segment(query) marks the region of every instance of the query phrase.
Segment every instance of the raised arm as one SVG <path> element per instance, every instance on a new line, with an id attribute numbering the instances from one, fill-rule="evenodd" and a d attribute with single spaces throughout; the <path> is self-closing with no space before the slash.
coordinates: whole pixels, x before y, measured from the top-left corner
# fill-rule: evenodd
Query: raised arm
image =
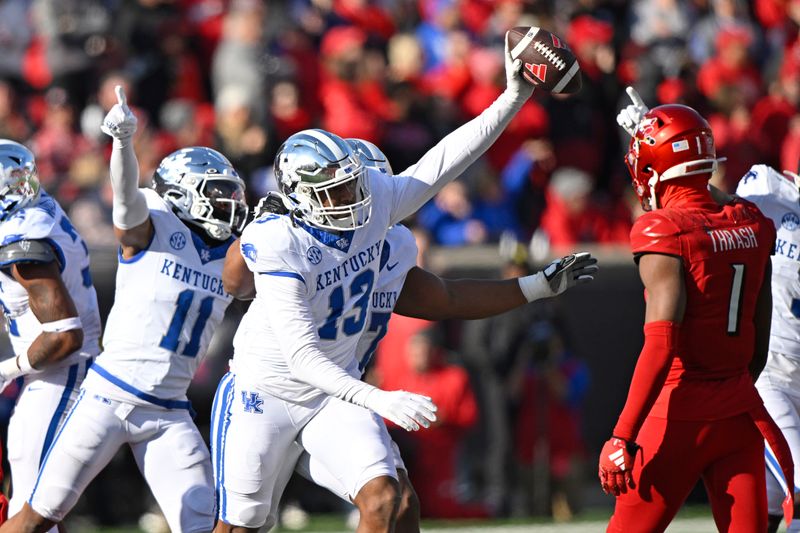
<path id="1" fill-rule="evenodd" d="M 121 86 L 116 86 L 117 102 L 107 114 L 101 127 L 102 131 L 113 138 L 113 144 L 110 165 L 110 177 L 113 193 L 112 215 L 115 234 L 122 247 L 122 255 L 127 259 L 148 247 L 153 235 L 153 228 L 145 198 L 139 188 L 139 168 L 133 146 L 133 138 L 137 125 L 137 119 L 128 107 L 125 94 Z"/>
<path id="2" fill-rule="evenodd" d="M 477 117 L 463 125 L 448 135 L 429 151 L 415 164 L 393 178 L 392 183 L 395 190 L 393 210 L 391 218 L 393 224 L 401 221 L 418 210 L 421 206 L 429 200 L 447 183 L 459 176 L 493 144 L 533 92 L 533 86 L 525 81 L 520 74 L 521 63 L 519 59 L 512 61 L 508 49 L 508 44 L 506 40 L 505 61 L 507 84 L 505 91 L 485 110 Z"/>
<path id="3" fill-rule="evenodd" d="M 434 321 L 449 319 L 478 319 L 497 315 L 538 299 L 556 296 L 574 285 L 591 281 L 598 269 L 595 258 L 586 252 L 565 257 L 552 263 L 541 272 L 520 278 L 505 280 L 479 280 L 475 279 L 447 280 L 418 267 L 412 268 L 408 273 L 394 311 L 398 314 Z"/>
<path id="4" fill-rule="evenodd" d="M 48 262 L 22 262 L 13 264 L 10 268 L 14 279 L 24 287 L 28 294 L 30 308 L 36 318 L 42 324 L 42 332 L 34 339 L 27 352 L 0 363 L 0 391 L 15 377 L 38 372 L 50 365 L 57 363 L 81 347 L 83 343 L 83 334 L 82 325 L 74 303 L 61 278 L 57 261 L 53 254 Z M 30 249 L 37 250 L 45 257 L 48 253 L 46 247 L 50 246 L 40 241 L 29 241 Z"/>
<path id="5" fill-rule="evenodd" d="M 236 239 L 230 246 L 226 254 L 222 276 L 224 290 L 230 294 L 235 298 L 243 300 L 252 300 L 256 295 L 255 283 L 253 274 L 248 268 L 240 249 L 240 240 Z"/>

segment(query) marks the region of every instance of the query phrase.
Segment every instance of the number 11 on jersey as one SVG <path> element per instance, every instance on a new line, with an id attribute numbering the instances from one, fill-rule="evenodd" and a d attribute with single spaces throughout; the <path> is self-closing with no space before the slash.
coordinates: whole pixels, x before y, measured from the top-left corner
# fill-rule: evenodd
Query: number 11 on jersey
<path id="1" fill-rule="evenodd" d="M 160 347 L 177 353 L 181 333 L 196 291 L 186 289 L 179 294 L 176 304 L 176 309 L 166 333 L 159 344 Z M 196 357 L 199 350 L 200 340 L 207 321 L 213 309 L 214 297 L 208 296 L 200 301 L 200 309 L 196 320 L 192 328 L 189 342 L 184 346 L 182 355 L 190 357 Z"/>

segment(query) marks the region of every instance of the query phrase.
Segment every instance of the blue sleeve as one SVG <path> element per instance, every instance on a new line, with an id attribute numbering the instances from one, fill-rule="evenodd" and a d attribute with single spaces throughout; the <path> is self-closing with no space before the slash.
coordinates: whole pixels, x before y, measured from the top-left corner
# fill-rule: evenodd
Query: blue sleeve
<path id="1" fill-rule="evenodd" d="M 501 173 L 501 185 L 507 197 L 521 192 L 528 180 L 528 177 L 535 164 L 535 160 L 530 157 L 522 148 L 514 154 Z"/>
<path id="2" fill-rule="evenodd" d="M 568 388 L 567 401 L 570 406 L 577 408 L 585 396 L 589 386 L 589 374 L 588 367 L 580 361 L 574 370 L 568 378 Z"/>

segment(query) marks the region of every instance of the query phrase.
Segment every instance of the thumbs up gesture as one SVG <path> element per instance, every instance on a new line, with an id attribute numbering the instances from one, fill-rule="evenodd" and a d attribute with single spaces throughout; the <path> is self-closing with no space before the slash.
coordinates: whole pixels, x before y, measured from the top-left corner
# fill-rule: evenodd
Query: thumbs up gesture
<path id="1" fill-rule="evenodd" d="M 136 132 L 137 126 L 137 119 L 128 106 L 126 96 L 122 87 L 118 84 L 115 88 L 118 103 L 111 108 L 105 117 L 101 126 L 101 130 L 108 135 L 116 139 L 122 140 L 129 139 Z"/>

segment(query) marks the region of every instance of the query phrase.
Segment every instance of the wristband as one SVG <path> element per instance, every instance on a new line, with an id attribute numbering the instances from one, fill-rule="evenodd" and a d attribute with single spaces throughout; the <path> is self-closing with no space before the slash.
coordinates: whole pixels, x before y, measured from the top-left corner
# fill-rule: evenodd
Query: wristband
<path id="1" fill-rule="evenodd" d="M 34 368 L 33 368 L 29 360 L 27 353 L 16 356 L 16 364 L 19 370 L 20 375 L 24 375 L 32 373 L 38 371 Z"/>
<path id="2" fill-rule="evenodd" d="M 553 293 L 542 271 L 535 274 L 518 278 L 518 282 L 521 290 L 525 298 L 530 302 L 544 298 L 553 296 Z"/>
<path id="3" fill-rule="evenodd" d="M 24 374 L 17 363 L 18 357 L 11 357 L 11 358 L 4 360 L 0 363 L 0 377 L 6 381 L 10 381 Z"/>
<path id="4" fill-rule="evenodd" d="M 82 323 L 80 317 L 70 317 L 68 318 L 41 324 L 43 332 L 64 332 L 77 329 L 82 329 Z"/>

